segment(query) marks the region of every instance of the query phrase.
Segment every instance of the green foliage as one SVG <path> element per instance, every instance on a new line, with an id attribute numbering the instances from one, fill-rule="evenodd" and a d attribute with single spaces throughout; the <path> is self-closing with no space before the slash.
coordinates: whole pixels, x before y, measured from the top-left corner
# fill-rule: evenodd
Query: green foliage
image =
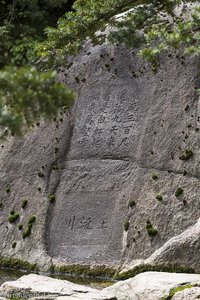
<path id="1" fill-rule="evenodd" d="M 190 149 L 186 149 L 183 154 L 179 156 L 179 159 L 184 160 L 189 160 L 192 156 L 193 158 L 193 151 Z"/>
<path id="2" fill-rule="evenodd" d="M 11 211 L 9 215 L 8 220 L 11 224 L 12 223 L 16 222 L 19 218 L 19 214 L 15 212 Z"/>
<path id="3" fill-rule="evenodd" d="M 21 205 L 22 209 L 25 209 L 28 203 L 28 200 L 27 199 L 23 199 Z"/>
<path id="4" fill-rule="evenodd" d="M 29 218 L 28 223 L 28 224 L 32 224 L 36 221 L 36 217 L 33 215 Z"/>
<path id="5" fill-rule="evenodd" d="M 126 219 L 124 223 L 124 230 L 127 231 L 128 231 L 129 227 L 130 224 L 128 219 Z"/>
<path id="6" fill-rule="evenodd" d="M 69 265 L 55 266 L 51 266 L 50 271 L 53 272 L 63 274 L 72 275 L 77 277 L 92 278 L 112 278 L 116 272 L 116 269 L 107 267 L 105 266 L 94 266 L 92 267 L 88 265 L 81 265 L 75 264 L 77 265 Z"/>
<path id="7" fill-rule="evenodd" d="M 114 279 L 121 280 L 125 280 L 131 277 L 133 277 L 141 273 L 151 271 L 165 272 L 178 273 L 195 273 L 195 270 L 189 267 L 176 264 L 158 265 L 148 265 L 144 264 L 146 265 L 141 265 L 137 266 L 132 269 L 129 270 L 129 271 L 118 273 L 115 274 Z"/>
<path id="8" fill-rule="evenodd" d="M 35 68 L 21 67 L 23 68 L 8 67 L 0 72 L 0 127 L 7 128 L 12 132 L 21 135 L 25 127 L 31 127 L 31 124 L 36 120 L 42 117 L 47 118 L 45 119 L 51 118 L 56 114 L 58 109 L 64 106 L 69 107 L 73 99 L 73 94 L 65 88 L 62 84 L 57 82 L 57 76 L 55 72 L 51 71 L 44 73 L 38 72 Z M 8 130 L 4 131 L 4 135 L 8 134 Z"/>
<path id="9" fill-rule="evenodd" d="M 175 196 L 178 197 L 183 194 L 183 189 L 180 187 L 179 186 L 175 192 Z"/>
<path id="10" fill-rule="evenodd" d="M 51 193 L 48 197 L 48 198 L 51 203 L 55 202 L 56 198 L 56 196 L 52 194 Z"/>
<path id="11" fill-rule="evenodd" d="M 186 289 L 189 289 L 194 287 L 194 285 L 190 285 L 189 284 L 185 285 L 181 285 L 175 288 L 172 288 L 168 296 L 164 296 L 161 300 L 171 300 L 174 295 L 178 292 L 182 291 Z"/>
<path id="12" fill-rule="evenodd" d="M 151 223 L 148 219 L 146 222 L 146 229 L 149 236 L 153 236 L 157 235 L 158 231 Z"/>
<path id="13" fill-rule="evenodd" d="M 133 208 L 136 204 L 137 203 L 133 200 L 130 200 L 128 204 L 128 207 Z"/>
<path id="14" fill-rule="evenodd" d="M 22 224 L 19 224 L 18 227 L 19 230 L 22 230 L 23 226 Z"/>
<path id="15" fill-rule="evenodd" d="M 5 268 L 12 268 L 18 270 L 27 270 L 32 271 L 37 270 L 36 264 L 31 264 L 28 262 L 20 260 L 20 259 L 8 257 L 0 256 L 0 267 Z"/>
<path id="16" fill-rule="evenodd" d="M 163 199 L 163 198 L 162 194 L 158 194 L 157 193 L 156 198 L 158 201 L 162 201 Z"/>
<path id="17" fill-rule="evenodd" d="M 153 175 L 152 173 L 152 178 L 153 180 L 157 180 L 158 179 L 158 175 L 154 173 Z"/>
<path id="18" fill-rule="evenodd" d="M 48 70 L 66 62 L 66 57 L 76 54 L 81 48 L 86 40 L 90 39 L 93 44 L 100 44 L 106 40 L 115 44 L 124 44 L 128 47 L 140 49 L 139 54 L 153 64 L 153 71 L 158 67 L 160 54 L 181 48 L 184 54 L 200 55 L 200 36 L 199 32 L 200 20 L 200 6 L 197 2 L 192 11 L 187 9 L 186 4 L 196 1 L 166 0 L 161 1 L 139 0 L 134 1 L 130 0 L 49 0 L 39 1 L 20 0 L 10 1 L 0 0 L 0 42 L 1 46 L 0 51 L 0 130 L 5 129 L 3 137 L 10 133 L 21 134 L 34 123 L 39 124 L 39 117 L 50 118 L 56 118 L 57 111 L 65 105 L 68 109 L 72 103 L 73 95 L 63 85 L 58 83 L 56 73 Z M 186 161 L 194 154 L 190 151 L 179 158 Z M 115 16 L 128 10 L 128 12 L 119 17 Z M 176 14 L 177 5 L 182 13 Z M 105 30 L 109 25 L 110 31 L 106 35 Z M 47 71 L 42 73 L 38 70 Z"/>
<path id="19" fill-rule="evenodd" d="M 22 234 L 22 238 L 24 239 L 30 236 L 31 235 L 33 223 L 36 221 L 36 218 L 33 214 L 28 220 L 27 226 L 26 227 Z"/>
<path id="20" fill-rule="evenodd" d="M 16 247 L 17 243 L 15 242 L 16 241 L 12 242 L 12 248 L 14 249 Z"/>
<path id="21" fill-rule="evenodd" d="M 39 176 L 37 177 L 42 177 L 40 178 L 44 177 L 44 173 L 40 171 L 39 171 L 37 175 Z"/>
<path id="22" fill-rule="evenodd" d="M 10 185 L 7 185 L 5 189 L 6 193 L 10 193 L 11 191 Z"/>

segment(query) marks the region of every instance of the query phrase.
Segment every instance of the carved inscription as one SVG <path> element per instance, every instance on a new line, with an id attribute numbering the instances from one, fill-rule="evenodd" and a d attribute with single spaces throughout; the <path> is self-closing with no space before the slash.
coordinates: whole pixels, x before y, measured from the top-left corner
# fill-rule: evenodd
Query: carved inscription
<path id="1" fill-rule="evenodd" d="M 138 114 L 137 107 L 137 100 L 131 99 L 131 95 L 127 95 L 127 90 L 120 92 L 117 96 L 112 94 L 110 90 L 94 95 L 93 101 L 86 110 L 87 114 L 83 123 L 84 123 L 81 129 L 81 137 L 78 142 L 79 146 L 84 147 L 90 145 L 94 148 L 98 149 L 103 146 L 111 150 L 118 147 L 126 148 L 130 147 L 131 140 L 133 140 L 136 132 Z"/>
<path id="2" fill-rule="evenodd" d="M 84 230 L 103 229 L 108 229 L 109 225 L 108 222 L 108 218 L 105 217 L 99 220 L 96 220 L 95 218 L 83 216 L 81 217 L 76 216 L 72 216 L 67 218 L 66 223 L 67 230 L 73 231 L 74 230 L 81 230 L 86 231 Z"/>

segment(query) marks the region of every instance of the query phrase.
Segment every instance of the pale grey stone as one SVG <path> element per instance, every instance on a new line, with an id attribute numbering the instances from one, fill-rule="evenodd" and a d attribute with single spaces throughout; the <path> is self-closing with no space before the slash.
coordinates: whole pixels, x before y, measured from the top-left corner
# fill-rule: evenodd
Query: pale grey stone
<path id="1" fill-rule="evenodd" d="M 37 264 L 41 269 L 46 270 L 53 264 L 73 264 L 102 265 L 118 267 L 136 260 L 146 260 L 159 249 L 163 250 L 152 263 L 191 265 L 196 271 L 200 271 L 199 253 L 200 249 L 199 237 L 192 230 L 199 218 L 200 203 L 199 198 L 200 155 L 199 150 L 200 103 L 195 89 L 199 87 L 199 60 L 175 53 L 170 57 L 162 57 L 157 72 L 153 72 L 150 65 L 139 58 L 133 50 L 106 45 L 92 47 L 88 42 L 81 53 L 72 61 L 73 65 L 60 68 L 60 80 L 75 89 L 77 96 L 73 109 L 65 115 L 60 115 L 56 122 L 48 123 L 41 122 L 41 126 L 28 133 L 24 139 L 12 138 L 2 149 L 0 155 L 1 171 L 0 198 L 4 206 L 0 215 L 0 255 L 18 258 Z M 29 217 L 34 214 L 36 218 L 30 237 L 24 239 L 16 224 L 22 223 L 25 229 Z M 20 213 L 20 220 L 13 224 L 8 223 L 8 216 L 11 208 Z M 148 219 L 159 232 L 155 237 L 149 236 L 145 228 Z M 187 149 L 192 149 L 194 156 L 187 161 L 183 161 L 178 158 Z M 179 198 L 175 197 L 175 190 L 181 186 L 185 192 Z M 56 194 L 56 203 L 49 203 L 48 194 Z M 28 198 L 27 209 L 21 209 L 22 198 Z M 125 220 L 129 219 L 129 230 L 125 232 L 124 227 Z M 164 201 L 157 201 L 155 196 L 161 192 Z M 130 199 L 137 204 L 132 208 L 128 207 Z M 10 193 L 4 192 L 8 183 L 12 189 Z M 41 169 L 44 174 L 43 179 L 36 175 Z M 152 173 L 159 175 L 157 180 L 152 180 Z M 185 240 L 181 234 L 190 231 Z M 14 250 L 11 245 L 13 241 L 18 242 Z M 173 247 L 166 244 L 171 239 Z M 189 175 L 182 176 L 185 169 Z M 58 147 L 57 154 L 54 147 Z M 57 163 L 58 169 L 54 167 Z M 40 186 L 42 191 L 38 192 Z"/>

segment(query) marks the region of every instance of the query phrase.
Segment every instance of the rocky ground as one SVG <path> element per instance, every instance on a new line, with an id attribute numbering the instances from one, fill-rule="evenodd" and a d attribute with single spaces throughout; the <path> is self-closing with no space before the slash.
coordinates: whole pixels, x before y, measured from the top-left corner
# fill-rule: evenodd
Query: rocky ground
<path id="1" fill-rule="evenodd" d="M 77 300 L 81 299 L 90 300 L 193 300 L 200 299 L 200 275 L 192 274 L 186 274 L 154 272 L 146 272 L 124 281 L 120 281 L 111 286 L 100 291 L 96 289 L 75 284 L 64 280 L 54 279 L 48 277 L 32 274 L 24 276 L 17 280 L 4 283 L 0 288 L 0 293 L 1 299 L 16 298 L 46 300 L 50 299 L 63 300 Z"/>

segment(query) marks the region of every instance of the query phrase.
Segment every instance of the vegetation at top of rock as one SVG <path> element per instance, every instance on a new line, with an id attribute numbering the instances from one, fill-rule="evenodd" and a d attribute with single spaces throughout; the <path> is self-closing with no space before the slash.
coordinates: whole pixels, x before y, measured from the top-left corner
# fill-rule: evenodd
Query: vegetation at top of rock
<path id="1" fill-rule="evenodd" d="M 145 265 L 141 265 L 134 267 L 134 268 L 124 272 L 116 272 L 114 278 L 114 279 L 121 280 L 125 280 L 131 277 L 133 277 L 141 273 L 149 271 L 169 272 L 176 273 L 195 273 L 194 269 L 193 269 L 189 267 L 176 264 L 158 265 L 151 265 L 143 264 Z"/>
<path id="2" fill-rule="evenodd" d="M 157 180 L 158 179 L 158 175 L 154 173 L 151 175 L 151 176 L 153 180 Z"/>
<path id="3" fill-rule="evenodd" d="M 128 204 L 128 207 L 133 208 L 136 204 L 137 203 L 133 200 L 130 200 Z"/>
<path id="4" fill-rule="evenodd" d="M 53 118 L 63 106 L 68 107 L 72 104 L 73 94 L 61 84 L 57 80 L 55 69 L 61 64 L 66 63 L 66 57 L 77 53 L 81 48 L 86 40 L 90 39 L 93 44 L 100 44 L 106 40 L 115 44 L 123 44 L 131 48 L 139 48 L 139 54 L 154 65 L 154 69 L 159 63 L 159 54 L 181 48 L 184 54 L 200 55 L 200 40 L 199 36 L 200 20 L 200 6 L 196 1 L 166 0 L 160 1 L 138 0 L 74 0 L 38 1 L 20 0 L 10 1 L 0 0 L 1 9 L 0 16 L 0 40 L 1 44 L 0 55 L 0 128 L 2 132 L 2 136 L 6 136 L 10 133 L 15 134 L 21 134 L 34 123 L 39 124 L 39 117 Z M 110 28 L 109 33 L 105 34 L 105 28 Z M 187 160 L 188 154 L 180 159 Z M 117 13 L 121 16 L 116 17 Z"/>

